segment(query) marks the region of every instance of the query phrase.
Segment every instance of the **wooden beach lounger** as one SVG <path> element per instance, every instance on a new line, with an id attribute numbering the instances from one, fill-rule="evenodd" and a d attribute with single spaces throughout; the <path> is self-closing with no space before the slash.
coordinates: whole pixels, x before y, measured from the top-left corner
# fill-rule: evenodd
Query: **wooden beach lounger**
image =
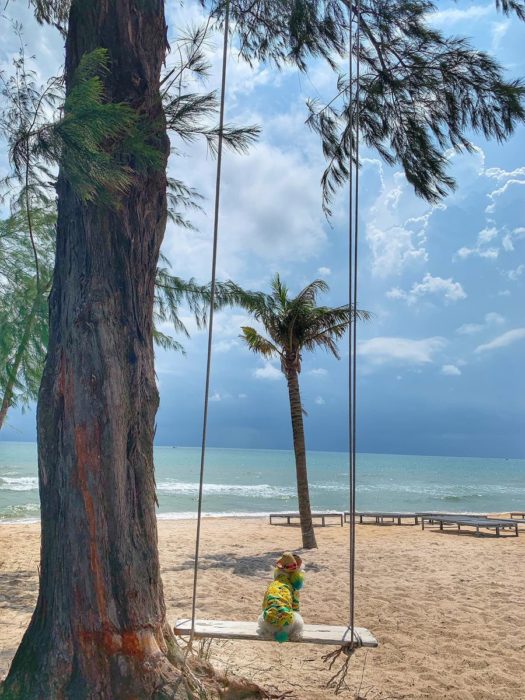
<path id="1" fill-rule="evenodd" d="M 313 512 L 311 515 L 313 519 L 321 519 L 323 528 L 325 526 L 327 518 L 336 518 L 340 521 L 340 525 L 343 526 L 344 522 L 344 517 L 342 512 Z M 297 512 L 291 512 L 289 513 L 273 513 L 269 515 L 270 525 L 274 524 L 271 520 L 279 518 L 283 518 L 287 520 L 287 524 L 290 525 L 292 519 L 300 519 L 300 514 Z"/>
<path id="2" fill-rule="evenodd" d="M 515 512 L 510 512 L 510 518 L 512 519 L 516 518 L 517 519 L 525 519 L 525 511 L 513 511 Z"/>
<path id="3" fill-rule="evenodd" d="M 359 518 L 359 523 L 364 525 L 364 518 L 371 518 L 377 524 L 385 524 L 385 520 L 391 524 L 395 524 L 396 520 L 398 525 L 402 525 L 402 520 L 413 520 L 415 525 L 417 525 L 419 521 L 418 514 L 414 513 L 400 512 L 375 512 L 356 512 L 356 518 Z M 350 522 L 350 512 L 348 511 L 344 513 L 344 522 Z"/>
<path id="4" fill-rule="evenodd" d="M 431 523 L 436 521 L 440 518 L 489 518 L 488 514 L 476 513 L 440 512 L 418 512 L 417 515 L 422 521 L 424 517 L 425 522 Z"/>
<path id="5" fill-rule="evenodd" d="M 462 527 L 474 527 L 476 531 L 475 535 L 481 536 L 480 528 L 495 530 L 497 536 L 500 536 L 500 532 L 507 529 L 514 530 L 516 536 L 518 536 L 518 521 L 510 519 L 499 519 L 483 517 L 443 515 L 431 514 L 429 515 L 421 515 L 421 520 L 422 528 L 424 530 L 425 522 L 433 524 L 438 522 L 440 531 L 443 531 L 445 525 L 456 526 L 459 532 Z"/>
<path id="6" fill-rule="evenodd" d="M 262 636 L 257 633 L 258 622 L 254 621 L 229 621 L 207 620 L 195 620 L 195 638 L 231 639 L 261 641 L 274 641 L 274 639 Z M 326 645 L 343 646 L 350 645 L 350 628 L 346 626 L 311 624 L 305 624 L 301 638 L 292 643 L 309 643 Z M 354 633 L 359 645 L 365 647 L 378 647 L 378 642 L 366 628 L 354 627 Z M 189 636 L 191 631 L 191 619 L 180 619 L 175 623 L 174 632 L 176 636 Z"/>

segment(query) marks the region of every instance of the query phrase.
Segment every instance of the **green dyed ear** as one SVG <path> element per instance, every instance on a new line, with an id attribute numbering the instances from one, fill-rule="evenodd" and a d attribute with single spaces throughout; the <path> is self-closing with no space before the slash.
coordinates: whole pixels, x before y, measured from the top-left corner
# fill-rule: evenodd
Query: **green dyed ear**
<path id="1" fill-rule="evenodd" d="M 304 571 L 297 571 L 290 574 L 289 578 L 292 585 L 295 590 L 299 590 L 303 587 L 304 583 Z"/>
<path id="2" fill-rule="evenodd" d="M 275 633 L 274 638 L 278 643 L 283 643 L 287 641 L 289 637 L 288 632 L 287 632 L 283 630 L 280 630 Z"/>

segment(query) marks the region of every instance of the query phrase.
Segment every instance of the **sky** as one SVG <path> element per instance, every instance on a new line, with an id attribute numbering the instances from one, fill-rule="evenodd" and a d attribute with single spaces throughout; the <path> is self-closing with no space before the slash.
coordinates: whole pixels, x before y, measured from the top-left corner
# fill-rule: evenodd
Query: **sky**
<path id="1" fill-rule="evenodd" d="M 372 151 L 361 148 L 359 306 L 372 312 L 372 320 L 358 325 L 358 450 L 362 452 L 469 456 L 525 457 L 525 312 L 525 128 L 521 127 L 509 141 L 501 145 L 474 134 L 475 152 L 469 155 L 450 154 L 450 172 L 458 181 L 458 189 L 435 207 L 418 198 L 398 167 L 389 167 Z M 261 125 L 262 135 L 248 155 L 224 154 L 217 278 L 232 279 L 247 288 L 265 290 L 277 271 L 295 293 L 317 277 L 327 281 L 331 290 L 319 301 L 336 306 L 347 302 L 348 199 L 343 191 L 336 199 L 330 223 L 322 213 L 320 181 L 324 163 L 318 138 L 306 128 L 306 98 L 333 95 L 334 77 L 322 64 L 313 63 L 308 77 L 290 68 L 280 72 L 266 65 L 247 66 L 232 49 L 229 54 L 226 111 L 227 122 Z M 254 324 L 241 309 L 230 309 L 217 314 L 214 331 L 208 445 L 220 447 L 291 449 L 292 441 L 286 383 L 278 365 L 251 354 L 239 338 L 240 326 Z M 188 446 L 201 444 L 207 335 L 197 329 L 189 311 L 181 310 L 192 336 L 183 340 L 186 355 L 157 350 L 156 367 L 161 403 L 157 418 L 156 444 Z M 301 377 L 307 447 L 313 450 L 346 450 L 348 442 L 348 343 L 342 341 L 340 361 L 322 352 L 304 355 Z M 178 276 L 210 280 L 215 162 L 202 143 L 184 147 L 169 163 L 170 174 L 197 188 L 204 196 L 205 212 L 193 215 L 198 232 L 168 226 L 163 248 Z M 470 37 L 474 45 L 496 55 L 511 77 L 525 76 L 525 24 L 497 13 L 492 0 L 465 2 L 441 2 L 430 22 L 451 34 Z M 37 26 L 24 2 L 13 2 L 5 12 L 24 23 L 25 39 L 42 79 L 56 73 L 63 61 L 63 46 L 56 30 Z M 12 409 L 0 440 L 35 440 L 35 407 L 24 414 Z M 175 40 L 178 29 L 203 18 L 197 2 L 168 2 L 169 39 Z M 219 38 L 216 34 L 207 52 L 215 69 L 209 85 L 217 85 L 220 56 Z M 18 45 L 13 35 L 0 46 L 0 65 L 8 65 Z M 0 171 L 6 171 L 5 155 L 0 155 Z"/>

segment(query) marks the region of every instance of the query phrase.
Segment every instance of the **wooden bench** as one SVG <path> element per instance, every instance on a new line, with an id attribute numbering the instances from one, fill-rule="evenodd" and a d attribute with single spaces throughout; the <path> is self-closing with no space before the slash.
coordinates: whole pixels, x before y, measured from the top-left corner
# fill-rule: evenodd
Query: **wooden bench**
<path id="1" fill-rule="evenodd" d="M 516 518 L 517 519 L 525 519 L 525 511 L 517 511 L 513 512 L 510 512 L 510 518 L 512 519 Z"/>
<path id="2" fill-rule="evenodd" d="M 340 521 L 340 525 L 343 526 L 344 522 L 344 518 L 343 513 L 337 512 L 313 512 L 311 515 L 312 519 L 321 519 L 321 523 L 323 527 L 326 525 L 326 518 L 336 518 Z M 273 513 L 269 515 L 270 525 L 274 524 L 271 520 L 278 518 L 282 518 L 286 519 L 288 525 L 290 525 L 292 519 L 300 519 L 300 514 L 297 512 L 292 512 L 290 513 Z"/>
<path id="3" fill-rule="evenodd" d="M 408 519 L 413 520 L 416 525 L 420 522 L 417 513 L 395 512 L 356 512 L 356 518 L 359 518 L 359 523 L 364 525 L 364 518 L 370 518 L 374 520 L 376 524 L 385 524 L 385 519 L 394 525 L 396 520 L 398 525 L 402 525 L 402 520 Z M 344 513 L 344 522 L 350 522 L 350 512 L 348 511 Z"/>
<path id="4" fill-rule="evenodd" d="M 510 529 L 514 530 L 516 538 L 518 535 L 518 522 L 507 519 L 497 519 L 485 517 L 472 517 L 444 515 L 441 516 L 434 514 L 421 517 L 422 529 L 424 529 L 425 522 L 435 523 L 439 523 L 439 530 L 443 531 L 445 525 L 456 526 L 459 532 L 462 527 L 471 527 L 475 528 L 477 537 L 481 535 L 480 528 L 495 530 L 497 536 L 499 537 L 502 530 Z"/>
<path id="5" fill-rule="evenodd" d="M 195 620 L 195 638 L 229 639 L 261 641 L 276 641 L 271 637 L 263 636 L 258 634 L 258 623 L 254 621 L 229 621 L 207 620 Z M 325 645 L 347 646 L 351 643 L 349 627 L 343 626 L 312 624 L 304 624 L 302 637 L 296 641 L 300 643 L 308 643 Z M 366 628 L 354 627 L 354 638 L 360 647 L 378 647 L 378 642 Z M 191 619 L 180 619 L 175 623 L 174 632 L 176 636 L 189 636 L 191 632 Z"/>
<path id="6" fill-rule="evenodd" d="M 430 512 L 418 512 L 417 515 L 421 522 L 423 530 L 424 528 L 424 522 L 431 524 L 438 522 L 442 519 L 451 519 L 453 520 L 457 518 L 470 518 L 485 519 L 489 516 L 485 514 L 461 513 L 454 513 L 446 512 L 448 513 Z"/>

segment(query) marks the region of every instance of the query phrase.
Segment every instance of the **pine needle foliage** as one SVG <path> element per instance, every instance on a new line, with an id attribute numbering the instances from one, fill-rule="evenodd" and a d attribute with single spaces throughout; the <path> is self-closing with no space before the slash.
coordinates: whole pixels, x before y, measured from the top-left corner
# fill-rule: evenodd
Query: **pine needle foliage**
<path id="1" fill-rule="evenodd" d="M 359 114 L 360 137 L 367 146 L 375 150 L 391 165 L 400 165 L 418 195 L 431 202 L 441 200 L 456 185 L 448 170 L 450 148 L 457 152 L 473 150 L 472 135 L 478 133 L 489 139 L 506 140 L 525 119 L 525 85 L 522 80 L 508 80 L 497 60 L 473 47 L 465 38 L 449 37 L 432 27 L 432 14 L 439 7 L 433 0 L 361 0 L 359 13 L 357 3 L 346 0 L 231 0 L 231 12 L 240 40 L 240 54 L 249 61 L 270 60 L 279 66 L 290 62 L 307 72 L 311 58 L 321 57 L 333 68 L 337 76 L 335 93 L 329 101 L 309 100 L 307 124 L 320 136 L 327 166 L 322 178 L 324 209 L 329 214 L 335 192 L 349 178 L 349 161 L 355 162 L 357 110 Z M 350 15 L 355 29 L 359 24 L 361 36 L 359 54 L 361 73 L 359 84 L 349 85 L 347 62 Z M 525 20 L 525 3 L 512 0 L 495 0 L 495 7 L 504 13 Z M 211 4 L 212 15 L 221 19 L 225 10 L 222 0 Z M 360 97 L 350 106 L 350 92 Z M 353 46 L 353 60 L 357 59 L 357 45 Z"/>
<path id="2" fill-rule="evenodd" d="M 466 39 L 446 37 L 427 23 L 436 4 L 424 1 L 388 0 L 362 0 L 360 17 L 354 16 L 362 29 L 359 56 L 362 70 L 358 86 L 355 76 L 350 88 L 347 73 L 338 75 L 336 99 L 326 104 L 310 99 L 308 124 L 321 138 L 324 154 L 328 162 L 322 181 L 325 207 L 328 211 L 336 190 L 348 179 L 350 158 L 355 162 L 357 126 L 363 143 L 378 152 L 389 165 L 400 165 L 418 195 L 433 203 L 443 198 L 456 184 L 448 171 L 450 149 L 456 152 L 471 152 L 473 148 L 472 135 L 481 134 L 487 139 L 506 140 L 525 117 L 525 85 L 522 80 L 506 80 L 503 70 L 496 60 L 484 52 L 475 50 Z M 353 51 L 357 59 L 357 44 Z M 348 99 L 352 90 L 353 100 Z"/>
<path id="3" fill-rule="evenodd" d="M 6 106 L 1 113 L 0 120 L 9 149 L 9 158 L 14 170 L 3 184 L 16 183 L 30 189 L 30 195 L 50 202 L 54 197 L 57 166 L 61 166 L 63 177 L 70 182 L 79 197 L 87 201 L 99 196 L 110 203 L 116 195 L 125 192 L 134 174 L 125 162 L 132 143 L 139 163 L 154 163 L 156 155 L 142 132 L 137 114 L 128 105 L 106 102 L 104 91 L 104 75 L 109 71 L 107 50 L 98 49 L 82 57 L 69 93 L 66 97 L 62 78 L 52 78 L 43 86 L 37 85 L 35 72 L 28 68 L 21 35 L 21 47 L 12 74 L 0 73 L 2 93 Z M 21 27 L 15 24 L 15 31 L 21 32 Z"/>
<path id="4" fill-rule="evenodd" d="M 138 123 L 138 116 L 127 104 L 109 103 L 105 100 L 103 77 L 109 70 L 107 50 L 100 48 L 83 56 L 77 69 L 71 89 L 64 102 L 64 116 L 52 127 L 50 140 L 40 139 L 39 147 L 42 158 L 61 163 L 63 175 L 84 201 L 102 197 L 107 199 L 110 194 L 123 194 L 130 185 L 132 174 L 130 166 L 125 164 L 124 153 L 126 149 L 123 144 L 125 138 L 136 138 L 136 134 L 130 135 Z"/>
<path id="5" fill-rule="evenodd" d="M 142 165 L 156 167 L 155 152 L 148 152 L 146 130 L 129 107 L 105 103 L 103 81 L 109 68 L 105 51 L 95 51 L 83 57 L 68 96 L 65 98 L 63 81 L 55 77 L 42 86 L 38 84 L 35 73 L 28 68 L 20 26 L 13 27 L 20 37 L 20 49 L 10 73 L 0 73 L 0 87 L 4 106 L 0 114 L 0 128 L 7 143 L 12 169 L 0 184 L 0 198 L 10 204 L 11 214 L 0 223 L 0 429 L 11 406 L 24 406 L 36 399 L 47 347 L 48 329 L 48 295 L 51 288 L 55 243 L 56 210 L 55 191 L 58 164 L 78 195 L 87 200 L 96 198 L 112 205 L 115 194 L 124 193 L 135 173 L 122 165 L 107 146 L 108 141 L 119 142 L 119 157 L 124 163 L 128 153 L 132 154 L 135 167 Z M 181 306 L 193 314 L 199 327 L 206 323 L 211 294 L 210 285 L 183 279 L 172 274 L 168 260 L 162 255 L 158 268 L 154 312 L 155 323 L 154 340 L 158 346 L 184 353 L 183 344 L 160 328 L 170 327 L 178 334 L 189 337 L 188 331 L 180 317 Z M 203 197 L 179 179 L 168 178 L 168 216 L 177 227 L 195 228 L 187 213 L 202 210 Z M 217 308 L 234 302 L 234 298 L 218 284 L 216 300 Z M 181 130 L 189 129 L 190 119 L 186 116 Z"/>
<path id="6" fill-rule="evenodd" d="M 400 165 L 418 195 L 431 202 L 438 201 L 454 188 L 455 182 L 448 170 L 450 149 L 459 152 L 473 150 L 472 136 L 478 134 L 501 141 L 507 139 L 525 118 L 525 85 L 522 80 L 509 80 L 497 60 L 472 46 L 465 38 L 448 36 L 432 27 L 432 14 L 438 7 L 436 0 L 361 0 L 360 7 L 352 0 L 230 0 L 230 12 L 237 36 L 240 55 L 249 62 L 269 61 L 278 66 L 292 63 L 307 72 L 312 59 L 319 58 L 326 61 L 336 75 L 336 90 L 330 101 L 309 100 L 307 123 L 320 137 L 327 164 L 322 180 L 324 209 L 329 214 L 336 191 L 349 177 L 349 163 L 356 160 L 356 128 L 358 111 L 361 138 L 367 146 L 377 151 L 389 165 Z M 216 94 L 182 89 L 182 73 L 199 78 L 209 71 L 204 51 L 210 24 L 205 26 L 184 36 L 175 44 L 179 62 L 167 72 L 164 99 L 169 128 L 184 141 L 191 141 L 200 136 L 206 138 L 212 152 L 216 146 L 218 129 L 209 125 L 209 117 L 217 108 Z M 362 69 L 359 84 L 349 84 L 348 70 L 341 68 L 346 59 L 350 21 L 361 30 L 359 57 Z M 224 132 L 226 143 L 239 150 L 245 150 L 256 136 L 256 127 L 236 127 L 228 124 Z M 67 2 L 33 0 L 40 21 L 62 22 Z M 494 0 L 495 9 L 525 21 L 525 3 L 521 0 Z M 224 18 L 225 0 L 200 0 L 219 28 Z M 350 101 L 350 93 L 360 97 Z M 354 62 L 358 50 L 354 45 Z"/>
<path id="7" fill-rule="evenodd" d="M 4 422 L 9 408 L 13 406 L 25 407 L 37 394 L 48 341 L 48 296 L 51 286 L 54 257 L 55 229 L 55 212 L 48 207 L 33 209 L 31 213 L 33 240 L 38 249 L 38 279 L 36 275 L 34 253 L 31 240 L 27 232 L 27 219 L 25 209 L 19 209 L 5 219 L 0 221 L 0 419 L 0 430 Z"/>
<path id="8" fill-rule="evenodd" d="M 161 83 L 163 100 L 168 130 L 184 144 L 191 143 L 203 137 L 211 154 L 216 155 L 219 133 L 219 125 L 215 122 L 219 109 L 219 101 L 217 91 L 203 92 L 202 88 L 210 76 L 211 66 L 208 56 L 208 52 L 211 46 L 211 34 L 213 27 L 210 20 L 203 26 L 190 27 L 183 31 L 172 47 L 172 53 L 177 57 L 175 61 L 169 64 Z M 239 126 L 232 124 L 225 124 L 223 130 L 224 145 L 237 153 L 246 153 L 257 139 L 261 129 L 256 125 Z M 174 152 L 178 153 L 177 145 L 174 145 Z"/>
<path id="9" fill-rule="evenodd" d="M 172 349 L 184 353 L 184 346 L 172 337 L 163 333 L 159 330 L 162 324 L 168 323 L 178 333 L 187 338 L 191 337 L 180 316 L 180 307 L 184 308 L 192 314 L 199 329 L 206 327 L 211 299 L 211 283 L 205 284 L 200 284 L 194 279 L 185 280 L 171 273 L 169 260 L 161 253 L 156 279 L 154 315 L 155 324 L 154 339 L 157 344 L 165 349 Z M 214 297 L 214 308 L 218 310 L 227 306 L 235 306 L 238 302 L 239 296 L 230 282 L 217 282 Z"/>

